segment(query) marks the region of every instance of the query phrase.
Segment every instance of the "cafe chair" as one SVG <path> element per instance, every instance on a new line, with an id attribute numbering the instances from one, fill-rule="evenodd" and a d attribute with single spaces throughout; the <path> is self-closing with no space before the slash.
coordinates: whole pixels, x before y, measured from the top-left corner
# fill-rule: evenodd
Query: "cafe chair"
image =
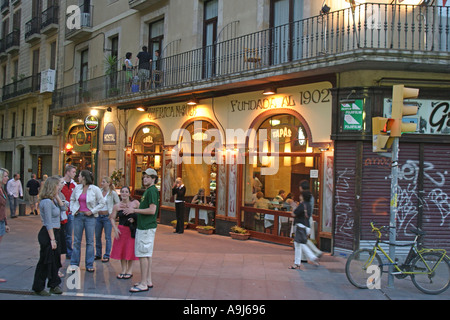
<path id="1" fill-rule="evenodd" d="M 244 60 L 248 69 L 250 68 L 249 64 L 253 63 L 253 67 L 262 67 L 262 60 L 259 54 L 257 49 L 251 48 L 244 48 Z"/>

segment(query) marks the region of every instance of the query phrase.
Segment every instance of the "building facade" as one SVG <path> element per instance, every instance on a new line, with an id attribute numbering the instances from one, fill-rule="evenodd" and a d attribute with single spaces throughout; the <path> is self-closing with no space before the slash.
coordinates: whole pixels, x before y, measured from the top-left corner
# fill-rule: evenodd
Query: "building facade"
<path id="1" fill-rule="evenodd" d="M 50 113 L 50 107 L 52 103 L 52 92 L 55 80 L 54 76 L 57 64 L 59 20 L 59 7 L 56 1 L 49 1 L 43 5 L 41 1 L 1 1 L 1 7 L 0 78 L 2 89 L 0 108 L 0 162 L 2 166 L 9 169 L 13 173 L 20 173 L 22 182 L 26 184 L 34 172 L 40 180 L 45 175 L 51 175 L 59 172 L 60 137 L 58 135 L 58 124 Z"/>
<path id="2" fill-rule="evenodd" d="M 298 201 L 300 181 L 307 180 L 314 196 L 315 237 L 321 249 L 344 254 L 372 239 L 367 223 L 373 220 L 387 225 L 389 219 L 389 186 L 390 162 L 380 154 L 372 152 L 372 117 L 389 115 L 394 83 L 420 88 L 418 132 L 402 135 L 400 147 L 401 172 L 398 223 L 400 241 L 407 240 L 409 226 L 420 226 L 430 232 L 430 242 L 446 247 L 450 233 L 447 219 L 449 186 L 448 179 L 448 95 L 449 8 L 446 1 L 377 1 L 369 4 L 364 1 L 253 0 L 247 1 L 197 0 L 129 1 L 98 0 L 94 1 L 67 1 L 61 4 L 58 43 L 57 89 L 52 95 L 50 115 L 59 121 L 58 169 L 68 163 L 94 171 L 97 180 L 120 169 L 125 173 L 119 184 L 129 186 L 137 198 L 142 193 L 141 174 L 149 166 L 158 171 L 162 205 L 159 214 L 160 223 L 170 223 L 175 217 L 171 188 L 176 177 L 182 177 L 190 200 L 201 188 L 205 190 L 207 205 L 187 203 L 185 222 L 213 225 L 219 234 L 227 235 L 230 227 L 237 224 L 249 229 L 254 238 L 287 244 L 291 242 L 292 223 L 288 206 L 273 201 L 281 189 Z M 264 206 L 255 205 L 257 191 L 263 192 Z M 147 47 L 151 62 L 143 64 L 143 47 Z M 66 145 L 73 146 L 68 156 Z"/>

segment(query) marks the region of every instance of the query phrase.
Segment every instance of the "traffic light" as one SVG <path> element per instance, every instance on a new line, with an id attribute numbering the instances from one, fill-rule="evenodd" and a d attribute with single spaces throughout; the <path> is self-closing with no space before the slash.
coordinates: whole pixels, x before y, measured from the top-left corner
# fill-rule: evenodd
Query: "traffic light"
<path id="1" fill-rule="evenodd" d="M 65 153 L 66 157 L 65 161 L 68 165 L 69 164 L 72 162 L 72 158 L 71 157 L 73 153 L 73 145 L 69 143 L 67 143 L 65 147 Z"/>
<path id="2" fill-rule="evenodd" d="M 390 126 L 390 137 L 401 137 L 401 134 L 405 132 L 415 132 L 417 128 L 417 119 L 411 118 L 402 118 L 406 116 L 416 115 L 418 111 L 418 106 L 416 105 L 405 104 L 404 99 L 413 98 L 417 98 L 419 94 L 419 89 L 413 88 L 405 88 L 404 85 L 393 85 L 392 103 L 392 107 L 391 118 L 393 120 Z"/>
<path id="3" fill-rule="evenodd" d="M 391 147 L 393 140 L 389 134 L 389 129 L 392 122 L 392 119 L 380 117 L 372 117 L 373 145 L 373 152 L 385 152 Z"/>

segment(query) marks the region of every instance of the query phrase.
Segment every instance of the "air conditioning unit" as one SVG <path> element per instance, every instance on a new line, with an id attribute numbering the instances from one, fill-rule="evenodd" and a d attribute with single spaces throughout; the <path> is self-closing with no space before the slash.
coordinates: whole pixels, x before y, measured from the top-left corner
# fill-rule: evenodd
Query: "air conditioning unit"
<path id="1" fill-rule="evenodd" d="M 84 27 L 91 27 L 91 14 L 89 13 L 81 13 L 81 26 Z"/>

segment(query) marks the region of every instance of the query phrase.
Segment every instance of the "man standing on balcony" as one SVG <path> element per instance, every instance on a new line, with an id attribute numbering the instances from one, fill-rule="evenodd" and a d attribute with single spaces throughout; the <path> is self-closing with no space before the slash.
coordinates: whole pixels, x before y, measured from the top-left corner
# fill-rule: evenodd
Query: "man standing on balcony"
<path id="1" fill-rule="evenodd" d="M 148 85 L 150 80 L 150 64 L 152 60 L 150 55 L 146 46 L 142 46 L 142 51 L 137 54 L 136 59 L 136 63 L 138 66 L 138 73 L 141 85 L 141 90 L 145 90 L 148 89 Z"/>
<path id="2" fill-rule="evenodd" d="M 14 173 L 13 179 L 9 180 L 7 184 L 7 190 L 10 208 L 11 214 L 11 218 L 17 218 L 16 214 L 16 210 L 18 203 L 18 199 L 19 197 L 23 197 L 23 192 L 22 185 L 20 179 L 20 174 L 16 173 L 15 175 Z"/>

